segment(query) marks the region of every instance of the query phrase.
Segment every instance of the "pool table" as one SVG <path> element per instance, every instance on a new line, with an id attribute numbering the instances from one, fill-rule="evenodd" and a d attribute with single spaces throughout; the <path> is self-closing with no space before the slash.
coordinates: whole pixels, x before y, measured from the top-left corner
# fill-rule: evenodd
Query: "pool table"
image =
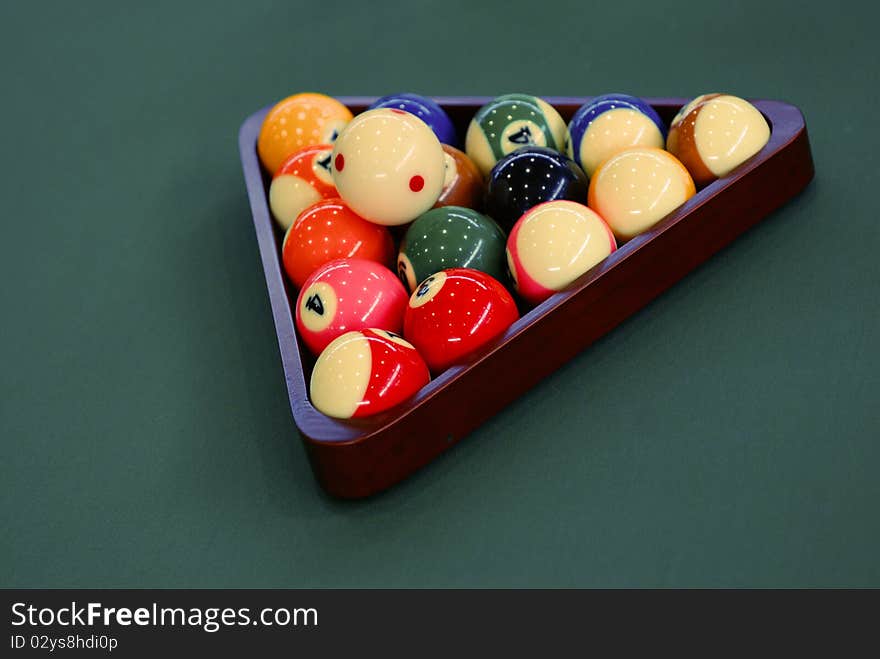
<path id="1" fill-rule="evenodd" d="M 0 587 L 611 587 L 880 586 L 880 397 L 880 269 L 876 185 L 880 164 L 875 125 L 880 83 L 873 40 L 880 9 L 864 6 L 829 15 L 819 2 L 653 3 L 634 16 L 620 3 L 557 2 L 552 11 L 533 12 L 524 0 L 482 4 L 451 0 L 439 12 L 413 3 L 220 2 L 206 5 L 160 1 L 137 7 L 112 2 L 11 4 L 0 9 L 3 148 L 0 179 L 4 210 L 0 406 L 0 522 Z M 245 117 L 290 93 L 309 90 L 342 96 L 374 96 L 406 90 L 436 96 L 483 96 L 518 91 L 545 96 L 584 96 L 620 91 L 646 97 L 688 97 L 714 91 L 786 101 L 804 112 L 817 174 L 806 190 L 402 483 L 376 496 L 349 503 L 327 495 L 316 482 L 293 421 L 238 153 L 237 130 Z"/>

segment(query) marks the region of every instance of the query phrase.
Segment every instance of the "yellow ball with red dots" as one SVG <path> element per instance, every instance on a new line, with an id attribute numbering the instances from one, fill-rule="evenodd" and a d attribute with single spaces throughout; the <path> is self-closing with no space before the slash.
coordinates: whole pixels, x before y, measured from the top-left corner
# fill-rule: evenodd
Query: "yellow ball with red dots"
<path id="1" fill-rule="evenodd" d="M 591 178 L 588 194 L 588 205 L 606 221 L 618 240 L 628 240 L 652 227 L 695 194 L 694 183 L 686 168 L 671 154 L 661 149 L 649 147 L 633 147 L 617 153 L 602 163 Z"/>
<path id="2" fill-rule="evenodd" d="M 257 144 L 259 157 L 263 165 L 270 174 L 274 175 L 289 156 L 296 151 L 307 146 L 332 143 L 352 118 L 352 113 L 345 105 L 326 95 L 314 93 L 302 93 L 285 98 L 270 109 L 262 125 Z"/>
<path id="3" fill-rule="evenodd" d="M 609 227 L 598 214 L 586 206 L 572 201 L 559 200 L 544 203 L 530 209 L 515 224 L 508 238 L 507 249 L 508 265 L 519 295 L 533 304 L 539 303 L 565 287 L 616 250 L 616 242 Z"/>
<path id="4" fill-rule="evenodd" d="M 430 381 L 430 374 L 424 361 L 412 345 L 396 334 L 382 329 L 364 329 L 343 334 L 330 343 L 315 362 L 310 382 L 311 402 L 317 410 L 331 417 L 345 419 L 369 416 L 388 410 L 411 397 Z"/>
<path id="5" fill-rule="evenodd" d="M 760 151 L 769 142 L 770 128 L 762 114 L 749 102 L 736 96 L 715 93 L 699 96 L 681 109 L 672 122 L 667 140 L 667 149 L 681 160 L 692 176 L 697 185 L 703 186 L 727 174 Z"/>
<path id="6" fill-rule="evenodd" d="M 375 109 L 360 114 L 342 131 L 334 146 L 332 165 L 333 180 L 340 195 L 352 209 L 364 218 L 377 224 L 392 226 L 408 223 L 432 207 L 440 196 L 445 179 L 445 156 L 439 140 L 434 133 L 423 121 L 411 114 L 398 109 Z"/>

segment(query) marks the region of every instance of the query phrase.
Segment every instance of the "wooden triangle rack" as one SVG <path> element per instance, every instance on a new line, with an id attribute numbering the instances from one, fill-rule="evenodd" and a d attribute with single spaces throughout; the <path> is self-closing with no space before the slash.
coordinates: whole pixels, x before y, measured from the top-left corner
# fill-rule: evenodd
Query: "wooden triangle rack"
<path id="1" fill-rule="evenodd" d="M 357 421 L 339 421 L 325 416 L 313 408 L 308 397 L 308 383 L 314 359 L 298 342 L 294 321 L 295 290 L 286 282 L 279 259 L 282 236 L 270 216 L 267 200 L 268 179 L 260 168 L 255 144 L 267 107 L 247 118 L 240 129 L 240 152 L 294 420 L 302 436 L 318 481 L 331 495 L 347 498 L 365 497 L 389 487 L 432 460 L 592 343 L 804 189 L 815 174 L 804 119 L 798 108 L 780 101 L 752 101 L 771 125 L 771 137 L 764 149 L 729 175 L 710 184 L 649 231 L 628 242 L 566 289 L 531 310 L 467 365 L 449 368 L 424 387 L 414 398 L 387 413 Z M 471 116 L 490 98 L 437 98 L 463 133 Z M 646 99 L 668 123 L 687 99 Z M 589 97 L 546 98 L 567 120 Z M 339 99 L 356 113 L 365 109 L 374 98 L 347 97 Z"/>

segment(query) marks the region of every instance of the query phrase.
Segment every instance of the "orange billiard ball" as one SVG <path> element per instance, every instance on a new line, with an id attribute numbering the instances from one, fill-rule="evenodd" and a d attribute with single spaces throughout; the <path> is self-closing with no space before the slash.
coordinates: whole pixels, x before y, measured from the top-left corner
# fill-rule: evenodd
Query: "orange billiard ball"
<path id="1" fill-rule="evenodd" d="M 304 209 L 322 199 L 338 197 L 330 172 L 332 145 L 316 145 L 303 148 L 293 153 L 282 165 L 273 178 L 269 191 L 269 203 L 272 214 L 279 226 L 286 230 Z"/>
<path id="2" fill-rule="evenodd" d="M 293 284 L 299 289 L 312 273 L 327 262 L 340 258 L 357 258 L 375 261 L 387 267 L 394 265 L 396 254 L 392 237 L 387 228 L 367 221 L 357 214 L 340 198 L 321 200 L 306 209 L 296 219 L 286 233 L 282 245 L 282 260 L 285 271 Z"/>
<path id="3" fill-rule="evenodd" d="M 297 150 L 307 146 L 333 143 L 343 129 L 353 117 L 351 111 L 339 101 L 323 94 L 311 93 L 301 93 L 286 98 L 275 105 L 267 114 L 262 125 L 257 144 L 259 157 L 263 165 L 270 174 L 274 175 L 289 156 Z"/>

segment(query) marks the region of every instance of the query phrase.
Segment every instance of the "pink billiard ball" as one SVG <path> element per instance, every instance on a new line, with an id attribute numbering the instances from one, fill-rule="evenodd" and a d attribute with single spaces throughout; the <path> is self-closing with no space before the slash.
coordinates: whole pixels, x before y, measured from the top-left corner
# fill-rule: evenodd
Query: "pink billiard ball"
<path id="1" fill-rule="evenodd" d="M 332 149 L 332 145 L 317 145 L 306 147 L 292 154 L 282 165 L 273 178 L 269 190 L 269 201 L 272 214 L 279 226 L 286 230 L 303 210 L 322 199 L 338 197 L 330 172 L 330 166 Z"/>
<path id="2" fill-rule="evenodd" d="M 316 361 L 310 381 L 310 397 L 315 408 L 328 416 L 343 419 L 366 417 L 388 410 L 410 398 L 431 379 L 425 362 L 413 346 L 396 334 L 380 329 L 364 329 L 343 334 L 330 343 Z"/>
<path id="3" fill-rule="evenodd" d="M 529 210 L 517 221 L 508 237 L 507 248 L 508 266 L 520 297 L 533 304 L 538 304 L 565 287 L 616 250 L 616 242 L 612 231 L 598 214 L 586 206 L 575 202 L 558 200 L 538 205 Z"/>
<path id="4" fill-rule="evenodd" d="M 408 295 L 397 276 L 381 264 L 366 259 L 344 258 L 328 262 L 309 276 L 299 294 L 296 307 L 296 326 L 305 343 L 314 354 L 318 354 L 333 340 L 346 332 L 368 328 L 375 328 L 401 333 L 404 313 L 407 305 Z"/>
<path id="5" fill-rule="evenodd" d="M 404 319 L 404 335 L 416 348 L 425 360 L 432 372 L 437 373 L 456 363 L 462 363 L 476 351 L 503 333 L 519 317 L 516 305 L 512 297 L 502 284 L 488 274 L 470 268 L 450 268 L 428 276 L 411 295 Z"/>

